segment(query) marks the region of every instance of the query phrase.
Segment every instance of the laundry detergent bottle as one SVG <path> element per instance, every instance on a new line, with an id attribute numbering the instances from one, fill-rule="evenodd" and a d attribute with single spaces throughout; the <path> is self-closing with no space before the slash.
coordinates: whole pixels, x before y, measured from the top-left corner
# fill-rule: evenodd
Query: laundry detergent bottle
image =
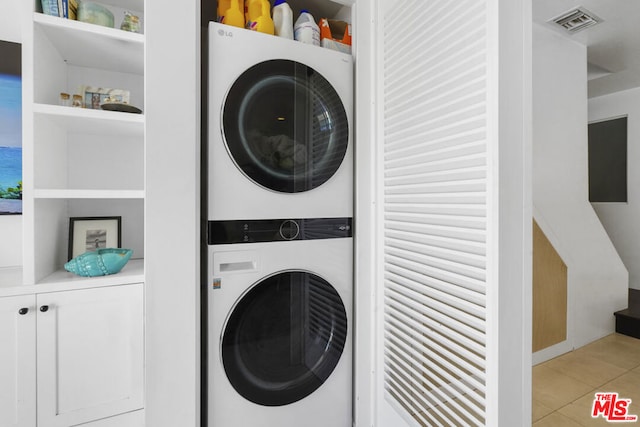
<path id="1" fill-rule="evenodd" d="M 272 35 L 274 34 L 274 22 L 271 17 L 271 9 L 269 0 L 254 0 L 250 2 L 248 11 L 249 17 L 247 24 L 248 29 Z M 259 13 L 256 9 L 256 2 L 259 6 Z"/>
<path id="2" fill-rule="evenodd" d="M 294 38 L 293 27 L 293 12 L 286 0 L 276 0 L 273 9 L 273 18 L 275 31 L 275 35 L 285 38 L 292 39 Z"/>
<path id="3" fill-rule="evenodd" d="M 225 12 L 230 8 L 231 0 L 218 0 L 217 5 L 217 22 L 221 22 L 223 21 Z"/>
<path id="4" fill-rule="evenodd" d="M 230 0 L 229 7 L 225 10 L 221 20 L 223 24 L 244 28 L 245 24 L 245 17 L 243 12 L 244 8 L 244 2 L 241 0 Z"/>
<path id="5" fill-rule="evenodd" d="M 294 28 L 294 39 L 301 42 L 318 46 L 320 45 L 320 30 L 313 17 L 307 10 L 303 9 L 295 23 Z"/>
<path id="6" fill-rule="evenodd" d="M 250 22 L 254 20 L 261 14 L 262 8 L 261 0 L 245 0 L 244 5 L 245 20 L 248 28 Z"/>

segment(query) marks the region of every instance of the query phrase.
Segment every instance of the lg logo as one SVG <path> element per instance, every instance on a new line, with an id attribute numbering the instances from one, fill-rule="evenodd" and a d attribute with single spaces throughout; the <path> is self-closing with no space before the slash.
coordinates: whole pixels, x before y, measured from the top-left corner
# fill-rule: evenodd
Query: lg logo
<path id="1" fill-rule="evenodd" d="M 233 37 L 233 33 L 230 31 L 226 31 L 222 29 L 219 29 L 218 32 L 219 36 Z"/>

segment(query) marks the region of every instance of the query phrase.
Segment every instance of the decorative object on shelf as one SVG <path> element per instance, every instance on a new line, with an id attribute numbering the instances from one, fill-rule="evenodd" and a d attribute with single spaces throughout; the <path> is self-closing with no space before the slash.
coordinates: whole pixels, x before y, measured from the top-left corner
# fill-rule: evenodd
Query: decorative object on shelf
<path id="1" fill-rule="evenodd" d="M 69 94 L 67 93 L 61 92 L 59 98 L 59 104 L 62 106 L 71 106 L 71 98 Z"/>
<path id="2" fill-rule="evenodd" d="M 120 29 L 126 31 L 138 33 L 140 32 L 140 28 L 139 17 L 135 15 L 128 11 L 125 11 L 123 20 L 121 24 Z"/>
<path id="3" fill-rule="evenodd" d="M 114 248 L 105 248 L 90 252 L 86 252 L 68 261 L 64 266 L 65 270 L 84 277 L 93 277 L 114 274 L 118 273 L 124 267 L 131 257 L 133 253 L 132 249 Z"/>
<path id="4" fill-rule="evenodd" d="M 107 27 L 114 28 L 114 15 L 108 8 L 98 3 L 84 1 L 80 1 L 77 15 L 78 21 L 90 23 Z"/>
<path id="5" fill-rule="evenodd" d="M 127 103 L 121 102 L 106 102 L 100 105 L 103 110 L 114 111 L 132 113 L 141 114 L 142 110 L 137 107 L 131 105 Z"/>
<path id="6" fill-rule="evenodd" d="M 69 242 L 68 261 L 86 252 L 95 251 L 109 247 L 113 248 L 121 246 L 121 216 L 115 216 L 113 217 L 71 217 L 69 227 Z"/>
<path id="7" fill-rule="evenodd" d="M 70 18 L 69 17 L 69 0 L 58 0 L 59 17 L 66 19 Z"/>
<path id="8" fill-rule="evenodd" d="M 83 86 L 82 89 L 84 104 L 84 108 L 95 109 L 100 109 L 102 104 L 108 101 L 111 102 L 129 103 L 130 93 L 128 90 L 105 88 L 87 86 Z"/>
<path id="9" fill-rule="evenodd" d="M 54 16 L 59 16 L 59 12 L 58 1 L 56 0 L 41 0 L 42 12 L 47 15 Z"/>
<path id="10" fill-rule="evenodd" d="M 68 0 L 68 14 L 67 18 L 73 20 L 77 20 L 78 8 L 78 4 L 77 0 Z"/>
<path id="11" fill-rule="evenodd" d="M 74 94 L 73 96 L 72 107 L 81 108 L 83 107 L 82 96 L 78 94 Z"/>

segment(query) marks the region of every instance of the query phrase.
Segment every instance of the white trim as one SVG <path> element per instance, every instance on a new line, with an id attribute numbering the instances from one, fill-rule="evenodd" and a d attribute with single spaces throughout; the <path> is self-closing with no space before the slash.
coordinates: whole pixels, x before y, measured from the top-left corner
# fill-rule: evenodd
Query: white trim
<path id="1" fill-rule="evenodd" d="M 378 2 L 360 2 L 352 7 L 354 39 L 353 53 L 356 58 L 355 65 L 355 130 L 354 134 L 355 148 L 354 164 L 355 174 L 354 215 L 356 219 L 354 239 L 354 320 L 355 325 L 354 342 L 354 392 L 353 425 L 362 427 L 374 425 L 375 394 L 375 312 L 375 252 L 375 201 L 373 181 L 375 176 L 376 120 L 373 120 L 377 107 L 376 76 L 376 24 L 374 14 Z"/>
<path id="2" fill-rule="evenodd" d="M 561 342 L 533 353 L 532 358 L 532 366 L 542 363 L 559 356 L 569 352 L 573 350 L 570 339 Z"/>

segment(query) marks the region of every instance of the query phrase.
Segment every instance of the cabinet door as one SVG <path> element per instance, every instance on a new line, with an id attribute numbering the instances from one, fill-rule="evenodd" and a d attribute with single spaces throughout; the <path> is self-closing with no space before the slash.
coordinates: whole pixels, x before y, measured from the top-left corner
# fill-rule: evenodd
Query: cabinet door
<path id="1" fill-rule="evenodd" d="M 31 295 L 0 298 L 0 426 L 7 427 L 34 427 L 36 422 L 36 380 L 35 361 L 36 347 L 35 334 L 36 330 L 35 297 Z"/>
<path id="2" fill-rule="evenodd" d="M 38 295 L 37 361 L 38 377 L 38 427 L 60 427 L 80 424 L 134 410 L 143 407 L 143 288 L 141 284 L 51 293 Z"/>

